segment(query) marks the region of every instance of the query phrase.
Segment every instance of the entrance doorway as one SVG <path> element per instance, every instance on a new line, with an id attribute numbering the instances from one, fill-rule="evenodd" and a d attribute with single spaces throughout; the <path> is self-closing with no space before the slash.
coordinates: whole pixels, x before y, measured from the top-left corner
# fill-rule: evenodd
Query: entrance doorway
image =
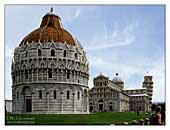
<path id="1" fill-rule="evenodd" d="M 103 110 L 103 104 L 99 104 L 99 112 L 102 112 Z"/>
<path id="2" fill-rule="evenodd" d="M 26 99 L 26 112 L 32 112 L 32 100 L 30 99 Z"/>
<path id="3" fill-rule="evenodd" d="M 88 111 L 92 112 L 93 110 L 93 106 L 90 106 L 90 110 Z"/>

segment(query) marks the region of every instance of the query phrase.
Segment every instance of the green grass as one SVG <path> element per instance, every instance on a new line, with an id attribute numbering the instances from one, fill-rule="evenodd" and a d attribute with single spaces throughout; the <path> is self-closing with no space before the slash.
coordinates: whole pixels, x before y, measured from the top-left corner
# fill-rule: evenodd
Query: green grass
<path id="1" fill-rule="evenodd" d="M 54 125 L 101 125 L 118 124 L 116 125 L 123 124 L 126 120 L 126 122 L 131 123 L 132 120 L 137 120 L 144 119 L 149 116 L 148 114 L 144 113 L 140 113 L 140 116 L 136 115 L 136 113 L 132 112 L 104 112 L 100 113 L 86 114 L 67 114 L 69 115 L 64 114 L 60 115 L 61 114 L 48 114 L 50 115 L 42 114 L 37 115 L 31 114 L 25 114 L 21 115 L 21 114 L 16 115 L 8 114 L 6 116 L 6 124 L 32 124 L 39 125 L 43 124 L 45 125 L 49 124 Z"/>

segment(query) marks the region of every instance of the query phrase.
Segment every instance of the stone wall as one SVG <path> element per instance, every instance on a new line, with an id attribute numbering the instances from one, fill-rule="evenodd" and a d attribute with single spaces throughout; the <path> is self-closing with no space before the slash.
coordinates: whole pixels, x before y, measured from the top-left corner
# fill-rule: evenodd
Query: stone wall
<path id="1" fill-rule="evenodd" d="M 70 46 L 64 43 L 33 43 L 20 46 L 15 49 L 13 62 L 12 63 L 12 86 L 13 108 L 13 113 L 74 113 L 88 113 L 88 82 L 89 76 L 88 71 L 89 71 L 87 58 L 85 53 L 77 41 L 75 41 L 77 46 Z M 56 99 L 54 99 L 54 91 L 56 91 Z M 27 104 L 31 104 L 31 106 L 25 105 Z M 68 90 L 70 94 L 67 94 Z M 69 99 L 68 99 L 67 95 L 69 95 Z M 79 94 L 79 99 L 77 98 Z"/>
<path id="2" fill-rule="evenodd" d="M 30 113 L 76 113 L 80 113 L 85 112 L 83 113 L 88 113 L 87 106 L 87 95 L 84 94 L 84 91 L 88 91 L 88 88 L 84 86 L 73 85 L 67 84 L 21 84 L 23 85 L 18 85 L 17 88 L 14 93 L 18 93 L 19 95 L 20 96 L 14 95 L 13 96 L 13 103 L 14 113 L 26 113 L 26 99 L 31 99 L 32 105 L 31 104 L 32 109 Z M 42 91 L 42 98 L 40 98 L 39 92 Z M 67 91 L 69 91 L 69 99 L 67 99 Z M 56 100 L 54 97 L 54 91 L 56 91 Z M 78 95 L 78 91 L 79 93 L 79 98 Z"/>

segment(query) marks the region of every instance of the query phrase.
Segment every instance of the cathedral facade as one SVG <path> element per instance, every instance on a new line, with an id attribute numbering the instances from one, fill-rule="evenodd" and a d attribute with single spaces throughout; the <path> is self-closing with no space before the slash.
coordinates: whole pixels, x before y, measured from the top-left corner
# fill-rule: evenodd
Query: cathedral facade
<path id="1" fill-rule="evenodd" d="M 41 23 L 40 27 L 27 35 L 15 49 L 12 64 L 12 73 L 11 71 L 12 79 L 12 103 L 13 113 L 16 114 L 28 113 L 35 114 L 68 114 L 81 113 L 88 114 L 89 112 L 88 86 L 89 72 L 88 61 L 86 57 L 86 54 L 78 40 L 77 40 L 67 31 L 63 27 L 61 22 L 61 18 L 53 13 L 53 10 L 52 10 L 44 16 Z"/>
<path id="2" fill-rule="evenodd" d="M 94 87 L 89 90 L 89 111 L 92 112 L 117 112 L 136 111 L 150 111 L 150 109 L 152 101 L 153 85 L 152 76 L 144 76 L 144 81 L 141 89 L 128 89 L 130 90 L 124 89 L 124 83 L 122 79 L 118 76 L 118 72 L 113 79 L 114 80 L 109 80 L 109 78 L 108 77 L 101 74 L 95 78 L 94 77 L 93 84 L 94 82 Z"/>
<path id="3" fill-rule="evenodd" d="M 118 112 L 129 111 L 129 96 L 125 93 L 123 91 L 124 85 L 123 81 L 116 77 L 112 80 L 109 80 L 109 78 L 101 74 L 100 75 L 95 78 L 94 77 L 93 84 L 94 82 L 94 87 L 89 90 L 89 106 L 90 112 Z"/>

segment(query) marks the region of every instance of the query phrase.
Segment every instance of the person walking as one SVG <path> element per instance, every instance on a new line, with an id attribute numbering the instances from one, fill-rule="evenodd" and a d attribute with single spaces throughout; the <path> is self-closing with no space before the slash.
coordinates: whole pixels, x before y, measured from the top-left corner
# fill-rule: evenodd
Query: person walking
<path id="1" fill-rule="evenodd" d="M 165 125 L 165 110 L 163 109 L 162 108 L 160 114 L 161 112 L 161 117 L 162 125 Z"/>

